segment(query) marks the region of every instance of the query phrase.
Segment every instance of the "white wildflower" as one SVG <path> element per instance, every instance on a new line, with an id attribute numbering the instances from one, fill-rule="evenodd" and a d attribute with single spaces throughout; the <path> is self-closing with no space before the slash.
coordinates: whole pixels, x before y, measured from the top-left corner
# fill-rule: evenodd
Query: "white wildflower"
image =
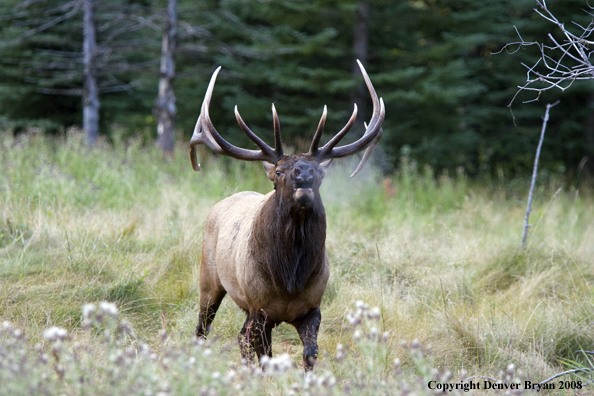
<path id="1" fill-rule="evenodd" d="M 114 303 L 106 302 L 108 301 L 104 301 L 100 303 L 100 308 L 102 312 L 114 318 L 115 319 L 118 315 L 118 311 L 116 306 Z"/>
<path id="2" fill-rule="evenodd" d="M 399 358 L 395 358 L 393 362 L 394 368 L 394 369 L 398 369 L 401 365 L 401 362 Z"/>
<path id="3" fill-rule="evenodd" d="M 64 341 L 67 335 L 67 331 L 65 329 L 58 327 L 54 326 L 47 329 L 44 331 L 43 335 L 45 339 L 51 342 L 60 341 Z"/>
<path id="4" fill-rule="evenodd" d="M 316 379 L 314 373 L 310 371 L 309 371 L 305 373 L 304 378 L 303 384 L 305 389 L 307 389 L 314 383 L 315 379 Z"/>
<path id="5" fill-rule="evenodd" d="M 380 318 L 381 312 L 379 308 L 377 307 L 373 307 L 371 311 L 369 317 L 370 315 L 370 319 L 377 320 L 381 319 Z"/>
<path id="6" fill-rule="evenodd" d="M 348 313 L 346 317 L 347 320 L 351 326 L 357 326 L 361 321 L 360 317 L 351 313 Z"/>
<path id="7" fill-rule="evenodd" d="M 339 343 L 337 344 L 336 359 L 340 361 L 344 358 L 344 348 L 343 344 Z"/>
<path id="8" fill-rule="evenodd" d="M 5 320 L 2 324 L 3 329 L 8 332 L 12 331 L 12 326 L 10 322 L 6 321 Z"/>
<path id="9" fill-rule="evenodd" d="M 83 318 L 87 321 L 89 321 L 92 319 L 92 315 L 96 312 L 96 308 L 95 304 L 89 303 L 87 304 L 85 304 L 82 309 L 83 314 Z"/>
<path id="10" fill-rule="evenodd" d="M 147 344 L 143 343 L 142 343 L 139 348 L 139 353 L 144 356 L 146 356 L 150 355 L 151 351 L 149 346 Z"/>
<path id="11" fill-rule="evenodd" d="M 232 369 L 230 369 L 226 374 L 224 378 L 224 382 L 227 384 L 231 383 L 236 375 L 236 372 Z"/>
<path id="12" fill-rule="evenodd" d="M 277 357 L 271 358 L 267 356 L 263 356 L 260 361 L 263 367 L 266 371 L 266 375 L 274 376 L 286 373 L 292 366 L 292 361 L 289 355 L 285 353 Z"/>
<path id="13" fill-rule="evenodd" d="M 319 388 L 323 387 L 325 382 L 325 378 L 322 374 L 321 376 L 317 377 L 316 382 L 316 386 Z"/>

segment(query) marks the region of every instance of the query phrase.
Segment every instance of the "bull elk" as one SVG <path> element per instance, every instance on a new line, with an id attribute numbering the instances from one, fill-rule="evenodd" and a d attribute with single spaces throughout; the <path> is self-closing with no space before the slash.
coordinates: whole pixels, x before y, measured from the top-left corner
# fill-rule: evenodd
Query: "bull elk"
<path id="1" fill-rule="evenodd" d="M 271 357 L 271 330 L 283 321 L 295 326 L 304 347 L 303 356 L 304 370 L 311 370 L 317 358 L 317 336 L 321 320 L 320 305 L 329 276 L 328 258 L 325 247 L 326 229 L 325 211 L 319 191 L 326 170 L 332 159 L 344 157 L 366 149 L 361 161 L 352 176 L 359 172 L 384 134 L 381 127 L 385 114 L 384 102 L 378 96 L 362 64 L 358 62 L 373 103 L 373 114 L 363 136 L 353 143 L 336 147 L 353 125 L 357 114 L 356 104 L 348 123 L 326 144 L 319 148 L 327 113 L 326 106 L 307 154 L 285 155 L 281 144 L 280 125 L 276 109 L 272 104 L 275 145 L 274 150 L 250 130 L 235 107 L 235 116 L 241 129 L 258 146 L 259 150 L 250 150 L 237 147 L 224 140 L 216 130 L 209 116 L 209 107 L 215 83 L 220 67 L 212 75 L 190 144 L 190 157 L 194 171 L 201 170 L 196 158 L 196 145 L 205 144 L 216 153 L 247 161 L 263 161 L 266 174 L 274 185 L 274 190 L 265 195 L 254 192 L 240 192 L 221 201 L 210 210 L 205 224 L 200 273 L 200 313 L 196 333 L 196 337 L 206 337 L 224 296 L 228 294 L 235 303 L 248 314 L 239 336 L 240 349 L 243 357 L 251 361 L 255 350 L 259 360 L 265 355 Z"/>

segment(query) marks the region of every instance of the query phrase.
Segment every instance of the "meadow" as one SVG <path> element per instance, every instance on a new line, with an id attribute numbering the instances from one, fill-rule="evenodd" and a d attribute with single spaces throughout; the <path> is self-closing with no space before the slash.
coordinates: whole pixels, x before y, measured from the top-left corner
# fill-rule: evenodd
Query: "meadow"
<path id="1" fill-rule="evenodd" d="M 427 385 L 430 380 L 452 383 L 469 376 L 538 382 L 573 367 L 593 367 L 587 354 L 576 352 L 594 350 L 594 192 L 589 185 L 569 186 L 559 177 L 542 177 L 536 191 L 527 248 L 520 247 L 529 178 L 480 182 L 468 180 L 461 168 L 454 175 L 420 166 L 405 157 L 394 174 L 385 176 L 371 165 L 351 180 L 354 162 L 336 160 L 321 186 L 328 219 L 327 246 L 332 274 L 321 306 L 320 357 L 312 375 L 304 375 L 300 366 L 302 347 L 294 328 L 283 324 L 273 331 L 273 358 L 265 372 L 241 362 L 236 338 L 246 317 L 227 297 L 218 313 L 209 339 L 204 345 L 193 338 L 198 312 L 198 280 L 203 226 L 209 209 L 223 198 L 245 189 L 265 193 L 272 190 L 260 163 L 246 163 L 199 152 L 203 171 L 193 173 L 184 143 L 179 145 L 174 156 L 164 158 L 158 149 L 142 145 L 140 141 L 104 143 L 88 152 L 79 133 L 71 131 L 67 137 L 51 138 L 32 133 L 16 136 L 0 132 L 0 323 L 0 394 L 147 394 L 281 394 L 435 394 Z M 591 370 L 563 378 L 588 383 Z M 583 389 L 555 392 L 587 394 L 594 385 Z"/>

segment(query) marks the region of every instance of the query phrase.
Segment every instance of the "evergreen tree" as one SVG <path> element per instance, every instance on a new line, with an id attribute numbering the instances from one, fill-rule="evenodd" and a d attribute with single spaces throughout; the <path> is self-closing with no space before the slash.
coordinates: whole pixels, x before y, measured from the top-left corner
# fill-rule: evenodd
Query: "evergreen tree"
<path id="1" fill-rule="evenodd" d="M 8 0 L 0 5 L 4 17 L 0 22 L 0 29 L 3 39 L 0 43 L 0 103 L 2 110 L 0 121 L 17 130 L 30 126 L 41 127 L 49 131 L 57 131 L 63 127 L 82 124 L 82 102 L 85 74 L 83 47 L 83 1 L 49 0 L 30 2 Z M 109 126 L 125 117 L 125 111 L 135 107 L 139 97 L 130 96 L 132 89 L 149 79 L 155 80 L 156 73 L 148 74 L 157 61 L 147 49 L 157 48 L 156 33 L 151 29 L 153 17 L 146 5 L 105 0 L 97 3 L 94 18 L 97 30 L 97 47 L 94 52 L 93 66 L 96 71 L 97 87 L 102 104 L 101 119 L 103 127 Z M 130 97 L 121 100 L 124 95 Z"/>
<path id="2" fill-rule="evenodd" d="M 217 66 L 223 66 L 214 94 L 211 115 L 219 132 L 235 144 L 252 147 L 235 122 L 233 108 L 236 103 L 245 121 L 265 140 L 272 142 L 272 119 L 269 106 L 274 102 L 279 114 L 284 142 L 298 151 L 307 150 L 325 104 L 329 107 L 325 140 L 342 127 L 351 114 L 353 101 L 368 103 L 368 94 L 357 91 L 362 81 L 358 72 L 353 76 L 353 60 L 367 56 L 367 69 L 377 90 L 386 102 L 385 134 L 381 146 L 396 167 L 402 154 L 438 169 L 464 167 L 468 173 L 492 172 L 506 175 L 530 170 L 545 103 L 563 99 L 552 112 L 541 160 L 543 171 L 553 172 L 576 169 L 587 150 L 585 142 L 594 130 L 589 103 L 594 102 L 590 83 L 576 84 L 567 92 L 550 92 L 537 103 L 521 104 L 532 96 L 519 95 L 511 110 L 507 107 L 527 72 L 521 63 L 532 65 L 540 54 L 527 47 L 514 54 L 492 54 L 517 38 L 514 24 L 525 40 L 544 41 L 554 27 L 534 12 L 534 0 L 412 0 L 408 1 L 312 0 L 263 2 L 254 0 L 201 1 L 178 0 L 176 71 L 176 125 L 187 137 L 192 133 L 210 76 Z M 0 21 L 0 121 L 15 126 L 38 125 L 49 130 L 80 123 L 82 83 L 82 16 L 75 11 L 78 0 L 42 0 L 20 8 L 18 0 L 7 0 L 0 5 L 4 17 Z M 116 125 L 131 135 L 145 134 L 150 141 L 156 138 L 156 119 L 153 112 L 157 84 L 165 0 L 107 0 L 97 3 L 98 73 L 102 126 Z M 583 23 L 589 16 L 582 11 L 585 0 L 570 0 L 548 4 L 561 21 Z M 344 140 L 351 141 L 364 133 L 360 124 Z M 369 108 L 360 105 L 359 121 L 370 119 Z"/>

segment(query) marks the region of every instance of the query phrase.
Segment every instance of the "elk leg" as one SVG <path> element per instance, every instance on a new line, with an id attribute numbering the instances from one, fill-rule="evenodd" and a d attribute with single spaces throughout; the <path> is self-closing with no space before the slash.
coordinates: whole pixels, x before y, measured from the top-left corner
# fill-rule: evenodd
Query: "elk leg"
<path id="1" fill-rule="evenodd" d="M 200 306 L 199 321 L 195 333 L 198 338 L 205 338 L 209 332 L 217 311 L 226 293 L 225 289 L 221 289 L 214 293 L 201 293 L 200 300 Z"/>
<path id="2" fill-rule="evenodd" d="M 308 371 L 312 370 L 317 358 L 318 353 L 317 336 L 321 320 L 321 313 L 319 307 L 317 307 L 312 309 L 303 317 L 291 323 L 295 327 L 304 346 L 303 356 L 304 370 Z"/>
<path id="3" fill-rule="evenodd" d="M 255 326 L 257 329 L 257 337 L 253 337 L 253 345 L 260 362 L 261 357 L 265 355 L 272 358 L 272 340 L 271 336 L 272 330 L 272 325 L 267 322 L 265 316 L 261 315 L 257 315 L 255 322 Z"/>
<path id="4" fill-rule="evenodd" d="M 246 320 L 240 333 L 238 337 L 238 340 L 242 357 L 242 358 L 247 360 L 249 363 L 253 362 L 253 351 L 250 345 L 250 340 L 253 335 L 251 331 L 252 322 L 248 313 Z"/>
<path id="5" fill-rule="evenodd" d="M 263 354 L 272 358 L 271 340 L 272 324 L 267 323 L 265 316 L 258 313 L 249 315 L 248 316 L 240 333 L 238 339 L 240 345 L 242 357 L 253 363 L 253 352 L 255 351 L 259 362 Z"/>

